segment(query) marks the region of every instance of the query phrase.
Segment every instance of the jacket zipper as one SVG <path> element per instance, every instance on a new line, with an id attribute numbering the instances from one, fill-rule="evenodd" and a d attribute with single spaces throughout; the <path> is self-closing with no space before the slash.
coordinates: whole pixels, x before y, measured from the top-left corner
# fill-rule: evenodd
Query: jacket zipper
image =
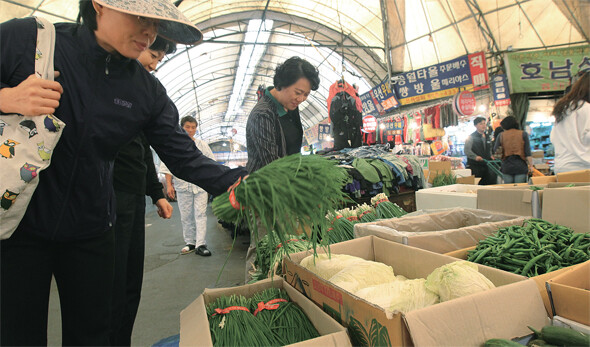
<path id="1" fill-rule="evenodd" d="M 108 77 L 109 73 L 109 70 L 108 65 L 111 59 L 111 55 L 110 54 L 106 57 L 105 66 L 105 73 Z"/>

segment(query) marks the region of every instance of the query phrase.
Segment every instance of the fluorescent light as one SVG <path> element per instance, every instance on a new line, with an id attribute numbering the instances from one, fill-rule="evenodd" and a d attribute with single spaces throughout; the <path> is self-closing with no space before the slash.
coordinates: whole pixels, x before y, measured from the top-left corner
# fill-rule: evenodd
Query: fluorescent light
<path id="1" fill-rule="evenodd" d="M 269 40 L 273 24 L 273 20 L 265 20 L 263 24 L 261 19 L 252 19 L 249 22 L 243 43 L 255 43 L 253 44 L 246 44 L 242 46 L 235 79 L 232 92 L 226 113 L 224 117 L 224 122 L 232 122 L 238 114 L 242 112 L 242 107 L 245 95 L 253 79 L 253 74 L 266 48 L 266 44 Z"/>

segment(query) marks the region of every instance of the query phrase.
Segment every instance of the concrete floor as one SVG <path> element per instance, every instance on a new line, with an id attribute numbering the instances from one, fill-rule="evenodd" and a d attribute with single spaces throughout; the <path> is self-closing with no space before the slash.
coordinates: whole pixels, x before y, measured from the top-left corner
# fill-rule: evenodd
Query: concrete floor
<path id="1" fill-rule="evenodd" d="M 179 252 L 184 245 L 182 230 L 177 204 L 173 202 L 174 212 L 170 220 L 160 219 L 154 209 L 146 213 L 146 237 L 144 275 L 142 296 L 132 338 L 132 346 L 149 346 L 166 337 L 178 334 L 180 325 L 179 316 L 181 311 L 200 295 L 205 288 L 224 287 L 231 287 L 244 284 L 245 255 L 248 247 L 249 236 L 238 236 L 230 255 L 233 240 L 230 232 L 222 227 L 208 207 L 207 239 L 208 247 L 212 253 L 212 257 L 201 257 L 193 253 L 181 256 Z M 61 346 L 61 325 L 58 293 L 54 282 L 51 289 L 48 330 L 48 345 L 53 346 Z M 221 271 L 226 261 L 225 268 Z"/>

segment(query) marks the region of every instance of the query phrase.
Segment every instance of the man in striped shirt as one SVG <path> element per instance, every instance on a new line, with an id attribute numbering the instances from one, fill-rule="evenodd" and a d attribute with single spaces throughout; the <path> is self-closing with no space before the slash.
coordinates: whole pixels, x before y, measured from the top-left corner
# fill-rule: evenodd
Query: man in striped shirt
<path id="1" fill-rule="evenodd" d="M 246 125 L 246 135 L 248 154 L 247 170 L 251 173 L 270 163 L 275 160 L 291 154 L 299 153 L 302 145 L 303 130 L 298 107 L 302 102 L 306 100 L 312 90 L 318 90 L 320 81 L 318 70 L 306 60 L 296 56 L 287 59 L 284 63 L 277 66 L 273 80 L 274 85 L 266 89 L 262 97 L 251 111 Z M 246 283 L 251 279 L 250 270 L 252 270 L 256 252 L 256 242 L 267 233 L 259 228 L 258 235 L 252 235 L 246 259 Z"/>

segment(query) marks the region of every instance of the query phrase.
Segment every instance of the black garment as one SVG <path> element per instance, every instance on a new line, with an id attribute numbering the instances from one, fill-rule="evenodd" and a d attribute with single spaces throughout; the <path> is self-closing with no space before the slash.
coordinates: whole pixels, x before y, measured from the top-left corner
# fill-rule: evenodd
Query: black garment
<path id="1" fill-rule="evenodd" d="M 15 232 L 10 239 L 0 241 L 0 269 L 1 275 L 0 288 L 0 345 L 5 346 L 23 345 L 36 346 L 47 345 L 47 331 L 49 295 L 52 273 L 55 277 L 60 297 L 62 323 L 62 345 L 67 346 L 104 346 L 109 345 L 108 333 L 109 329 L 110 302 L 113 276 L 114 239 L 112 230 L 90 239 L 70 241 L 49 240 L 36 236 Z"/>
<path id="2" fill-rule="evenodd" d="M 51 165 L 39 175 L 40 181 L 23 219 L 14 234 L 25 233 L 49 239 L 68 241 L 95 237 L 111 229 L 115 219 L 113 185 L 113 161 L 118 150 L 143 130 L 149 142 L 174 175 L 198 185 L 214 195 L 221 194 L 246 171 L 241 168 L 232 170 L 203 155 L 180 127 L 178 111 L 159 81 L 144 69 L 138 61 L 111 54 L 98 45 L 93 31 L 84 26 L 68 23 L 57 23 L 56 30 L 55 70 L 61 73 L 57 80 L 64 89 L 55 115 L 67 124 L 53 153 Z M 34 73 L 34 55 L 36 47 L 36 20 L 32 18 L 10 20 L 0 25 L 0 87 L 14 87 Z"/>
<path id="3" fill-rule="evenodd" d="M 302 141 L 301 123 L 298 111 L 294 110 L 295 111 L 288 111 L 286 115 L 279 117 L 279 121 L 281 125 L 285 139 L 286 149 L 287 155 L 295 154 L 296 153 L 300 153 L 301 149 Z"/>
<path id="4" fill-rule="evenodd" d="M 484 161 L 477 161 L 468 157 L 467 162 L 467 168 L 471 169 L 473 176 L 481 178 L 479 185 L 490 185 L 496 183 L 496 174 L 490 170 Z M 487 160 L 491 160 L 492 145 L 489 136 L 484 137 L 478 132 L 476 131 L 470 135 L 472 142 L 471 150 L 477 155 Z"/>
<path id="5" fill-rule="evenodd" d="M 160 199 L 165 198 L 163 191 L 163 187 L 157 176 L 152 154 L 149 144 L 143 133 L 142 133 L 120 149 L 115 159 L 114 168 L 114 178 L 113 183 L 115 191 L 119 191 L 136 194 L 141 196 L 146 195 L 150 196 L 154 204 Z M 145 200 L 141 202 L 145 206 Z"/>
<path id="6" fill-rule="evenodd" d="M 111 324 L 110 341 L 112 346 L 130 346 L 133 327 L 140 301 L 143 275 L 145 240 L 145 196 L 116 190 L 117 211 L 117 219 L 114 230 L 115 238 L 115 263 L 113 297 L 111 309 Z"/>

